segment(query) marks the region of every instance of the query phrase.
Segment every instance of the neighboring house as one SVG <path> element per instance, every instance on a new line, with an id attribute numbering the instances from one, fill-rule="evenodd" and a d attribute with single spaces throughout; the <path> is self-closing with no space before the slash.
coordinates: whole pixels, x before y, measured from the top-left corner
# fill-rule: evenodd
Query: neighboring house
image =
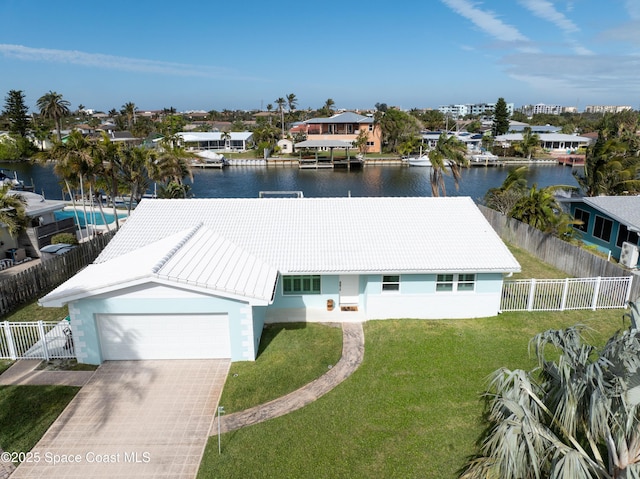
<path id="1" fill-rule="evenodd" d="M 455 136 L 457 140 L 465 144 L 468 152 L 476 151 L 481 149 L 482 143 L 483 135 L 478 133 L 460 132 L 459 133 L 453 132 L 447 132 L 447 137 Z M 422 143 L 427 149 L 434 148 L 437 144 L 442 132 L 438 131 L 424 131 L 420 134 Z"/>
<path id="2" fill-rule="evenodd" d="M 367 152 L 374 153 L 380 153 L 382 150 L 382 136 L 380 127 L 374 123 L 373 117 L 367 116 L 363 116 L 353 112 L 343 112 L 328 118 L 316 118 L 304 121 L 305 128 L 297 127 L 298 133 L 306 133 L 306 141 L 325 140 L 340 140 L 350 143 L 356 140 L 361 130 L 364 129 L 368 133 L 367 148 Z"/>
<path id="3" fill-rule="evenodd" d="M 248 150 L 253 139 L 253 134 L 247 131 L 245 132 L 180 132 L 176 134 L 182 138 L 184 148 L 190 151 L 216 150 L 242 152 Z"/>
<path id="4" fill-rule="evenodd" d="M 577 151 L 579 148 L 588 147 L 592 142 L 591 138 L 574 135 L 555 133 L 539 133 L 540 147 L 552 153 L 565 153 Z M 523 133 L 510 133 L 508 134 L 496 136 L 494 140 L 495 144 L 500 144 L 504 147 L 508 147 L 515 143 L 523 141 Z"/>
<path id="5" fill-rule="evenodd" d="M 599 196 L 568 200 L 571 215 L 583 224 L 573 226 L 581 232 L 581 238 L 584 243 L 595 246 L 599 250 L 606 254 L 610 252 L 613 258 L 620 261 L 623 253 L 623 243 L 626 242 L 639 247 L 640 219 L 640 196 Z M 639 262 L 636 254 L 634 264 L 628 264 L 634 254 L 627 252 L 625 257 L 627 261 L 626 266 L 637 267 Z M 633 250 L 628 245 L 627 250 Z M 629 254 L 633 255 L 627 260 Z"/>
<path id="6" fill-rule="evenodd" d="M 68 303 L 79 362 L 97 364 L 105 360 L 195 358 L 230 358 L 234 360 L 255 360 L 264 324 L 282 322 L 339 322 L 394 318 L 467 318 L 491 316 L 498 314 L 504 275 L 519 271 L 521 267 L 469 197 L 434 198 L 426 197 L 364 198 L 338 198 L 294 198 L 143 200 L 97 259 L 85 269 L 39 301 L 44 306 L 60 306 Z"/>
<path id="7" fill-rule="evenodd" d="M 26 199 L 25 212 L 29 220 L 26 230 L 17 237 L 11 237 L 5 227 L 0 227 L 0 258 L 10 258 L 18 260 L 28 257 L 34 258 L 40 256 L 40 248 L 49 245 L 52 237 L 56 234 L 64 232 L 75 234 L 75 226 L 73 220 L 57 221 L 54 213 L 61 210 L 66 206 L 66 202 L 55 200 L 47 200 L 42 196 L 32 192 L 12 190 L 9 194 L 19 195 Z"/>

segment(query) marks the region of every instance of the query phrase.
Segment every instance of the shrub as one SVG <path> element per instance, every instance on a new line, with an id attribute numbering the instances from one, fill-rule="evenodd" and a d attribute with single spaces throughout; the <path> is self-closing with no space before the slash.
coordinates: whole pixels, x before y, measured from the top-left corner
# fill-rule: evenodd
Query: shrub
<path id="1" fill-rule="evenodd" d="M 60 244 L 62 243 L 67 244 L 71 244 L 75 245 L 79 243 L 75 235 L 71 233 L 60 233 L 53 236 L 51 240 L 51 244 Z"/>

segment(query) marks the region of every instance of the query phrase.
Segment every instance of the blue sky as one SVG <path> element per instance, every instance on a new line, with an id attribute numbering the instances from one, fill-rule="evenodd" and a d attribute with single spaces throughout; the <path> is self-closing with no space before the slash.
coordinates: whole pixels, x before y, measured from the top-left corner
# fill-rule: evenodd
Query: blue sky
<path id="1" fill-rule="evenodd" d="M 174 106 L 179 111 L 194 109 L 258 109 L 289 93 L 296 93 L 299 108 L 319 108 L 330 97 L 338 108 L 371 108 L 378 102 L 409 108 L 435 108 L 441 104 L 494 102 L 500 97 L 517 105 L 540 103 L 576 106 L 581 110 L 588 104 L 628 105 L 640 109 L 640 0 L 455 0 L 346 2 L 334 0 L 319 2 L 245 0 L 241 2 L 114 0 L 104 2 L 0 0 L 0 95 L 4 98 L 9 90 L 23 90 L 29 106 L 33 108 L 38 97 L 50 90 L 62 93 L 74 110 L 79 105 L 104 111 L 132 102 L 142 111 Z"/>

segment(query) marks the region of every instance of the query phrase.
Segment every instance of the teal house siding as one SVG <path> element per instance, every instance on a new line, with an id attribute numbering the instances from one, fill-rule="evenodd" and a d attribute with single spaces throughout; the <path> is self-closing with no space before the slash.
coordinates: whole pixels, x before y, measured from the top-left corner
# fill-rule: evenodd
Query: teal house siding
<path id="1" fill-rule="evenodd" d="M 612 257 L 619 261 L 621 254 L 623 241 L 627 241 L 637 245 L 640 244 L 637 237 L 631 233 L 632 238 L 629 238 L 629 228 L 617 219 L 589 205 L 582 202 L 574 202 L 570 204 L 570 213 L 574 218 L 583 220 L 585 224 L 573 226 L 581 232 L 581 239 L 584 243 L 596 247 L 601 253 L 609 254 L 610 251 Z"/>

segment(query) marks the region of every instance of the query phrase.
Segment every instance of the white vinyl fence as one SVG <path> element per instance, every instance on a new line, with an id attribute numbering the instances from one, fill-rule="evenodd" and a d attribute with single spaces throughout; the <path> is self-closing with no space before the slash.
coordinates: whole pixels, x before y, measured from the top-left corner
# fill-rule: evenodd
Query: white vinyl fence
<path id="1" fill-rule="evenodd" d="M 60 321 L 12 322 L 0 322 L 0 359 L 42 359 L 47 360 L 56 359 L 75 358 L 75 354 L 70 326 L 67 320 Z"/>
<path id="2" fill-rule="evenodd" d="M 503 286 L 501 304 L 501 311 L 558 311 L 578 309 L 610 309 L 626 307 L 630 297 L 632 282 L 633 277 L 604 277 L 582 278 L 552 279 L 535 279 L 504 281 Z"/>

